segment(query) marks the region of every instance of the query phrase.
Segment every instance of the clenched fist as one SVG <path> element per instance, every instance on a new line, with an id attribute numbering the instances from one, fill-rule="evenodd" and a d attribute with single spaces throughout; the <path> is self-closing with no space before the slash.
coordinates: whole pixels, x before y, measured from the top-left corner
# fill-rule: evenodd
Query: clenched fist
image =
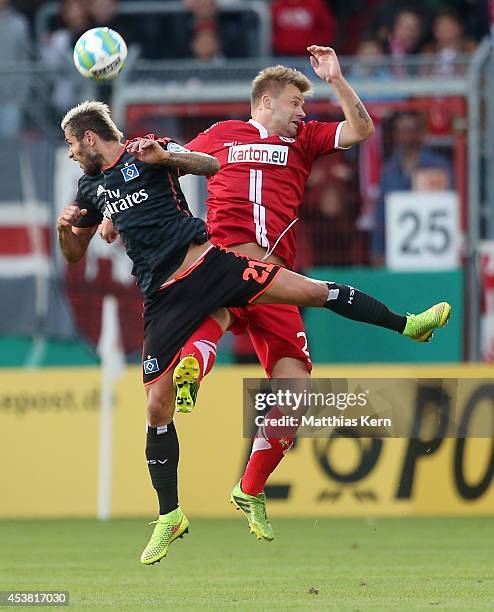
<path id="1" fill-rule="evenodd" d="M 98 231 L 100 236 L 103 240 L 109 244 L 111 244 L 117 240 L 119 236 L 118 231 L 115 229 L 111 220 L 105 217 L 99 226 Z"/>
<path id="2" fill-rule="evenodd" d="M 81 209 L 75 205 L 71 205 L 66 207 L 65 207 L 58 218 L 57 225 L 57 230 L 61 231 L 65 231 L 73 226 L 79 219 L 87 214 L 87 209 Z"/>

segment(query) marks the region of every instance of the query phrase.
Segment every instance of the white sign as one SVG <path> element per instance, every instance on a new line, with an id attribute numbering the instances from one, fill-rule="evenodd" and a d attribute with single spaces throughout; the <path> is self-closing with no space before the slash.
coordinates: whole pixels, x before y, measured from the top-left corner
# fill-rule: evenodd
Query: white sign
<path id="1" fill-rule="evenodd" d="M 451 191 L 412 191 L 408 192 L 393 192 L 387 195 L 385 203 L 386 265 L 393 270 L 445 270 L 457 268 L 460 264 L 461 235 L 459 221 L 459 205 L 457 193 Z"/>

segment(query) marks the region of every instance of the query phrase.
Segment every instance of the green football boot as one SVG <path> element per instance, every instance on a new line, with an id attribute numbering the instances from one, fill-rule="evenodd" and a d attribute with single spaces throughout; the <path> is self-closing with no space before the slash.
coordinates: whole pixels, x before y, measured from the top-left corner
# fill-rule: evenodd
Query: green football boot
<path id="1" fill-rule="evenodd" d="M 159 516 L 158 520 L 150 523 L 155 525 L 153 533 L 148 543 L 141 556 L 141 563 L 145 565 L 150 565 L 158 562 L 167 555 L 169 545 L 178 538 L 182 538 L 184 534 L 188 533 L 189 522 L 179 506 L 177 509 L 167 514 Z"/>
<path id="2" fill-rule="evenodd" d="M 175 368 L 173 374 L 173 382 L 175 393 L 175 407 L 177 412 L 190 413 L 194 407 L 199 387 L 198 379 L 200 372 L 200 368 L 197 359 L 193 356 L 189 355 L 181 359 Z"/>
<path id="3" fill-rule="evenodd" d="M 264 493 L 262 492 L 255 496 L 244 493 L 241 488 L 241 480 L 234 487 L 231 492 L 230 501 L 236 508 L 244 513 L 248 521 L 251 533 L 255 534 L 258 540 L 264 539 L 271 542 L 274 538 L 274 533 L 266 514 L 266 498 Z"/>
<path id="4" fill-rule="evenodd" d="M 449 303 L 445 302 L 441 302 L 433 306 L 427 310 L 417 315 L 411 314 L 407 314 L 407 322 L 404 330 L 403 335 L 411 338 L 419 342 L 427 342 L 431 340 L 433 336 L 433 331 L 437 328 L 445 326 L 449 319 L 451 311 L 451 307 Z"/>

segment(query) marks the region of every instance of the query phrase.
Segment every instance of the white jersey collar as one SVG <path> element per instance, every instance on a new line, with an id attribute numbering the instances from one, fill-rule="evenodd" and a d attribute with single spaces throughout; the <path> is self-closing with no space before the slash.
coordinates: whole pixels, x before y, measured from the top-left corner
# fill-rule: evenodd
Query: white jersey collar
<path id="1" fill-rule="evenodd" d="M 258 129 L 259 133 L 261 139 L 265 139 L 269 137 L 268 131 L 267 130 L 262 124 L 251 118 L 248 122 L 252 125 Z"/>

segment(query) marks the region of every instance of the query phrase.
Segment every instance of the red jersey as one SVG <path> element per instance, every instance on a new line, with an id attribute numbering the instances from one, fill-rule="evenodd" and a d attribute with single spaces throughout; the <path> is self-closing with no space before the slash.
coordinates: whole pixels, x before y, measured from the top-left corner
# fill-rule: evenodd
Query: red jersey
<path id="1" fill-rule="evenodd" d="M 291 56 L 296 55 L 303 56 L 307 55 L 307 47 L 312 44 L 326 45 L 334 39 L 335 21 L 327 2 L 323 0 L 276 0 L 271 3 L 273 41 L 273 48 L 276 55 L 281 56 Z"/>
<path id="2" fill-rule="evenodd" d="M 321 156 L 332 152 L 339 148 L 339 138 L 342 122 L 321 123 L 316 121 L 302 122 L 295 138 L 289 138 L 276 135 L 268 136 L 267 130 L 258 122 L 252 119 L 247 122 L 236 120 L 218 122 L 184 146 L 188 149 L 213 155 L 220 161 L 220 170 L 208 180 L 208 195 L 207 199 L 208 217 L 207 222 L 212 242 L 216 245 L 227 247 L 232 245 L 253 242 L 266 249 L 266 254 L 274 253 L 284 260 L 288 267 L 293 267 L 296 248 L 294 227 L 306 183 L 314 161 Z"/>

